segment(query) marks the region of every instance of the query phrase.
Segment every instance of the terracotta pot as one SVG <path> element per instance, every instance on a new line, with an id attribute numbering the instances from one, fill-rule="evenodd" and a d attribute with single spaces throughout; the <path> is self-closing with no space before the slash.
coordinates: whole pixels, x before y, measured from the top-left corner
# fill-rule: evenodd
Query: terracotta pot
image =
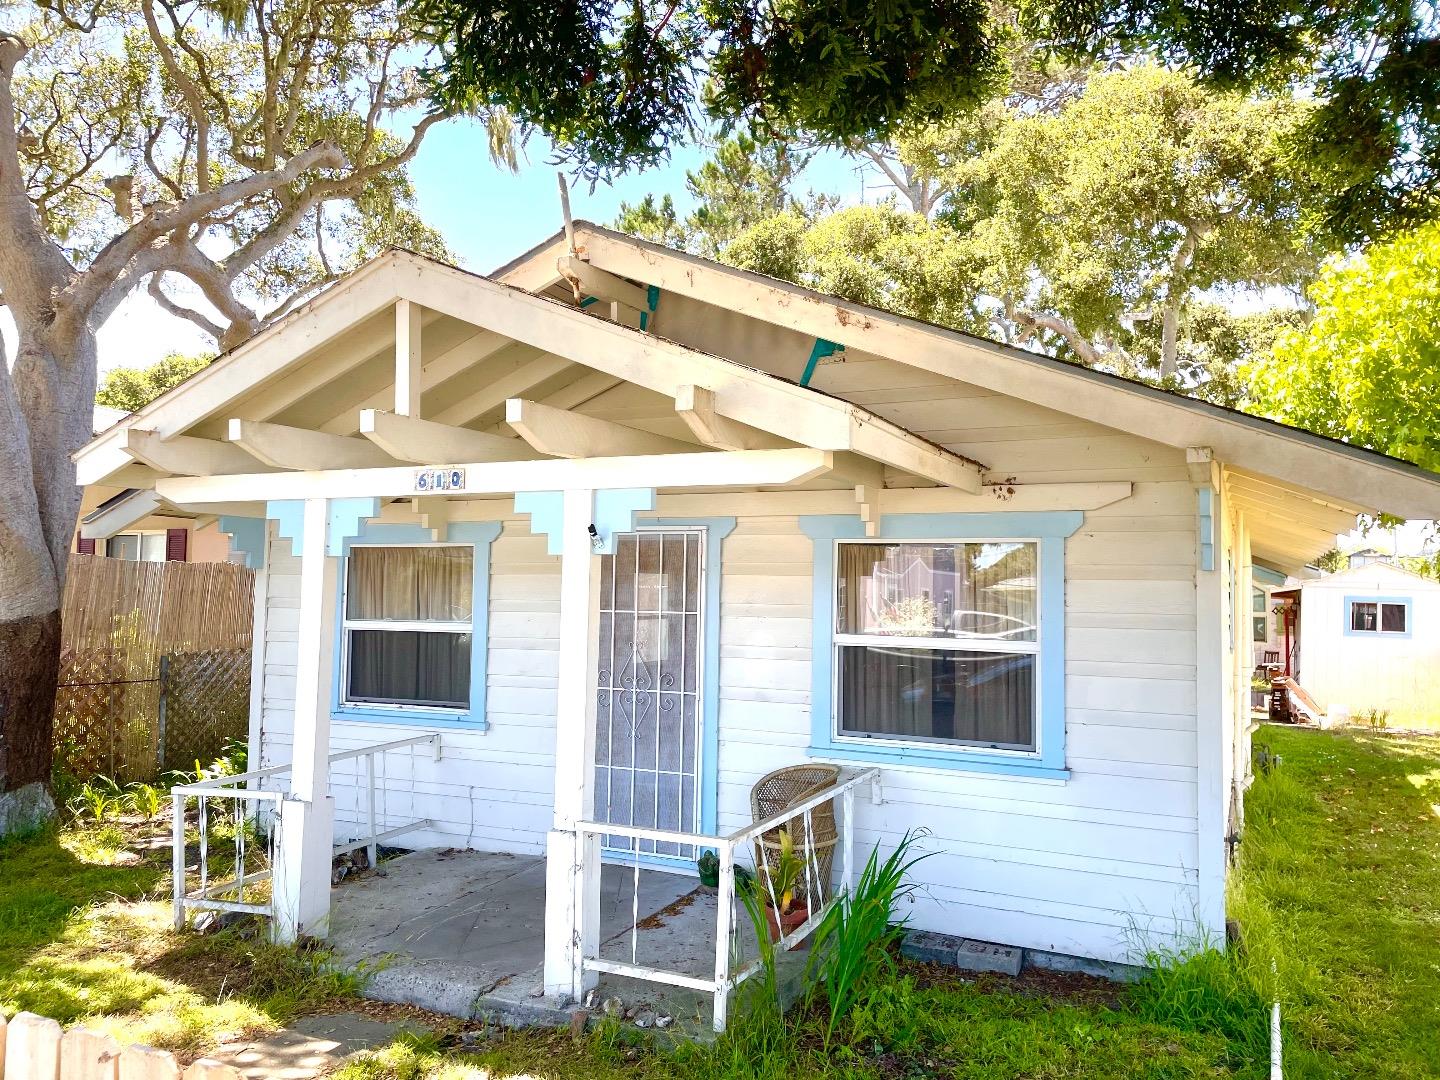
<path id="1" fill-rule="evenodd" d="M 766 909 L 767 919 L 771 940 L 777 942 L 800 926 L 809 917 L 808 906 L 801 902 L 795 902 L 788 913 L 778 916 L 775 908 L 767 904 Z"/>

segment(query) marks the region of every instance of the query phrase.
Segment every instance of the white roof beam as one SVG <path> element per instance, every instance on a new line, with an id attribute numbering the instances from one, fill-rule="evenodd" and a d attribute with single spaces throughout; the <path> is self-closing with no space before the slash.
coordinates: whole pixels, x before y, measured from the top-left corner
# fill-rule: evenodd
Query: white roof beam
<path id="1" fill-rule="evenodd" d="M 367 441 L 281 425 L 232 418 L 228 424 L 227 441 L 234 444 L 259 461 L 276 469 L 309 471 L 317 470 L 378 468 L 394 464 L 394 459 L 378 447 Z"/>
<path id="2" fill-rule="evenodd" d="M 395 304 L 395 360 L 394 411 L 396 415 L 414 417 L 421 416 L 421 397 L 423 388 L 422 333 L 424 309 L 418 304 L 403 298 Z"/>
<path id="3" fill-rule="evenodd" d="M 708 388 L 691 384 L 685 384 L 677 388 L 675 399 L 677 412 L 700 442 L 711 447 L 727 450 L 741 450 L 774 448 L 787 445 L 786 440 L 732 420 L 718 411 L 716 394 Z"/>
<path id="4" fill-rule="evenodd" d="M 508 399 L 521 395 L 547 379 L 559 374 L 571 366 L 571 361 L 557 356 L 544 355 L 530 361 L 506 375 L 496 379 L 474 392 L 436 413 L 431 419 L 445 424 L 463 424 L 503 405 Z"/>
<path id="5" fill-rule="evenodd" d="M 88 540 L 106 539 L 118 532 L 153 514 L 164 506 L 164 501 L 152 490 L 140 490 L 100 513 L 90 520 L 82 523 L 80 529 L 81 537 Z"/>
<path id="6" fill-rule="evenodd" d="M 125 430 L 125 446 L 131 456 L 161 473 L 181 475 L 211 475 L 256 472 L 256 459 L 241 447 L 229 442 L 183 436 L 164 439 L 156 432 L 133 429 Z"/>
<path id="7" fill-rule="evenodd" d="M 450 466 L 463 472 L 462 484 L 447 495 L 506 495 L 519 491 L 549 491 L 577 488 L 633 487 L 638 484 L 665 489 L 713 489 L 781 486 L 803 483 L 834 471 L 834 454 L 807 448 L 783 450 L 650 455 L 631 457 L 505 462 L 461 462 Z M 201 505 L 319 497 L 338 498 L 352 497 L 407 498 L 416 497 L 417 471 L 413 464 L 397 467 L 201 477 L 170 477 L 157 480 L 156 494 L 176 505 Z"/>
<path id="8" fill-rule="evenodd" d="M 541 453 L 564 458 L 591 458 L 686 453 L 698 450 L 696 445 L 620 424 L 514 397 L 506 402 L 506 422 L 524 440 Z M 644 476 L 636 476 L 636 481 L 644 481 Z"/>
<path id="9" fill-rule="evenodd" d="M 534 450 L 522 440 L 371 409 L 360 413 L 359 429 L 362 436 L 396 460 L 430 464 L 446 464 L 458 461 L 504 461 L 535 458 Z"/>
<path id="10" fill-rule="evenodd" d="M 618 302 L 638 311 L 648 310 L 648 298 L 646 289 L 633 285 L 617 276 L 566 254 L 557 259 L 556 264 L 558 272 L 576 288 L 581 296 L 590 295 L 602 300 Z"/>
<path id="11" fill-rule="evenodd" d="M 427 393 L 464 371 L 481 363 L 513 343 L 508 338 L 479 329 L 475 334 L 449 349 L 424 366 L 422 372 L 422 394 Z M 383 409 L 393 403 L 393 392 L 389 386 L 372 394 L 357 405 L 348 406 L 338 411 L 316 429 L 331 434 L 348 434 L 354 431 L 358 412 L 365 409 Z"/>

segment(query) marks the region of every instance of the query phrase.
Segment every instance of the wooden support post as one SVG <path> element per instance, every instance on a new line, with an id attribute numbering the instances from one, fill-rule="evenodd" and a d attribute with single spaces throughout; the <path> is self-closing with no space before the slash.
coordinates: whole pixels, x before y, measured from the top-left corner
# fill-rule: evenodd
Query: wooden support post
<path id="1" fill-rule="evenodd" d="M 395 392 L 394 413 L 401 416 L 420 417 L 423 382 L 422 367 L 422 306 L 404 298 L 397 301 L 395 308 Z"/>
<path id="2" fill-rule="evenodd" d="M 275 883 L 274 936 L 281 942 L 293 942 L 302 934 L 323 937 L 328 930 L 333 834 L 333 800 L 329 792 L 330 715 L 339 560 L 327 553 L 328 499 L 311 497 L 304 502 L 297 654 L 304 659 L 296 671 L 291 782 L 288 797 L 280 802 L 280 849 Z"/>
<path id="3" fill-rule="evenodd" d="M 561 562 L 561 608 L 556 713 L 553 826 L 547 841 L 547 853 L 544 988 L 547 996 L 558 999 L 580 999 L 586 989 L 582 959 L 598 945 L 599 885 L 600 868 L 598 838 L 580 838 L 575 825 L 593 812 L 594 723 L 592 710 L 594 637 L 590 615 L 592 598 L 599 585 L 599 564 L 589 531 L 595 515 L 595 492 L 590 489 L 568 489 L 563 494 Z"/>

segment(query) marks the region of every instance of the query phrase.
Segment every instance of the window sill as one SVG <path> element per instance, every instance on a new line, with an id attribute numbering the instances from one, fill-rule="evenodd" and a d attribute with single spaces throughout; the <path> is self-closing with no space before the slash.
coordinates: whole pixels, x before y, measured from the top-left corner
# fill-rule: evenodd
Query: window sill
<path id="1" fill-rule="evenodd" d="M 1070 779 L 1068 768 L 1048 766 L 1033 758 L 1016 759 L 991 755 L 900 746 L 870 747 L 836 743 L 810 746 L 808 753 L 811 758 L 931 771 L 1000 775 L 1016 778 L 1062 783 Z"/>
<path id="2" fill-rule="evenodd" d="M 332 720 L 433 728 L 462 729 L 482 733 L 488 731 L 489 726 L 486 720 L 468 714 L 445 710 L 408 709 L 400 710 L 351 706 L 340 706 L 332 709 Z"/>

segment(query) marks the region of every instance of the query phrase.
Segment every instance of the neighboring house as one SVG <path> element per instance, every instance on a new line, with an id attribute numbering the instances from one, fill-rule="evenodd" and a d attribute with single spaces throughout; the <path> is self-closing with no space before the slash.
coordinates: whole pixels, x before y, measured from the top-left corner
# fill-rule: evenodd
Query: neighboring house
<path id="1" fill-rule="evenodd" d="M 1378 563 L 1385 564 L 1393 564 L 1394 558 L 1391 554 L 1372 548 L 1366 548 L 1352 552 L 1347 555 L 1348 568 L 1352 569 Z"/>
<path id="2" fill-rule="evenodd" d="M 77 553 L 140 561 L 224 562 L 232 560 L 228 535 L 220 531 L 213 515 L 198 516 L 161 503 L 151 490 L 107 485 L 86 485 L 83 495 L 71 551 Z M 129 416 L 125 411 L 96 405 L 94 424 L 97 437 Z M 115 531 L 114 522 L 124 520 L 123 531 Z"/>
<path id="3" fill-rule="evenodd" d="M 1387 713 L 1390 725 L 1435 724 L 1440 721 L 1440 583 L 1381 561 L 1302 583 L 1298 589 L 1298 681 L 1321 708 L 1342 710 L 1361 723 L 1372 710 Z"/>
<path id="4" fill-rule="evenodd" d="M 331 836 L 351 836 L 365 780 L 353 762 L 330 769 L 327 754 L 440 731 L 441 756 L 390 782 L 426 822 L 403 843 L 548 855 L 544 987 L 553 998 L 575 997 L 589 981 L 600 852 L 587 819 L 714 837 L 750 822 L 750 786 L 775 767 L 815 760 L 880 771 L 881 787 L 845 821 L 859 853 L 927 828 L 912 925 L 1091 959 L 1138 961 L 1144 948 L 1224 943 L 1227 862 L 1250 774 L 1249 713 L 1255 567 L 1293 575 L 1368 513 L 1440 516 L 1440 476 L 1377 454 L 1154 388 L 718 265 L 579 222 L 572 252 L 560 235 L 486 278 L 403 252 L 384 254 L 87 446 L 76 457 L 85 484 L 118 476 L 174 506 L 214 514 L 259 571 L 252 762 L 292 767 L 281 817 L 277 922 L 283 937 L 327 927 Z M 684 843 L 659 841 L 653 859 L 685 873 Z"/>

